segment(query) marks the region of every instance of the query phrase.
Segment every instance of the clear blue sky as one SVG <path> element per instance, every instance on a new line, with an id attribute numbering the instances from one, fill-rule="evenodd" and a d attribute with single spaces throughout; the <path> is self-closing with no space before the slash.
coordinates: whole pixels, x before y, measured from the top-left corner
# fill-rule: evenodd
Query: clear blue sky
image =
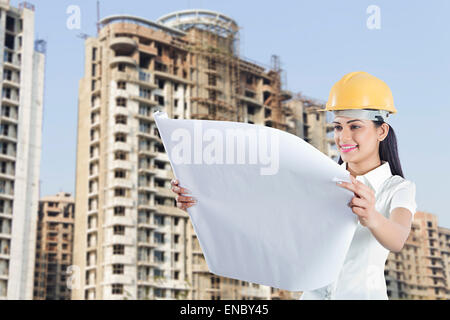
<path id="1" fill-rule="evenodd" d="M 420 1 L 366 1 L 362 0 L 330 1 L 229 1 L 182 0 L 178 1 L 102 0 L 101 5 L 101 17 L 116 14 L 133 14 L 152 20 L 174 11 L 198 8 L 218 11 L 235 19 L 241 28 L 241 55 L 267 65 L 272 54 L 279 55 L 287 75 L 287 89 L 326 101 L 331 86 L 347 72 L 362 70 L 380 77 L 391 87 L 398 112 L 390 121 L 398 136 L 400 155 L 406 178 L 417 183 L 417 209 L 437 214 L 441 226 L 450 227 L 450 215 L 448 204 L 450 173 L 449 123 L 450 117 L 450 48 L 448 15 L 450 11 L 450 0 Z M 96 35 L 96 4 L 94 0 L 35 0 L 37 36 L 48 41 L 41 183 L 41 196 L 63 191 L 74 193 L 76 141 L 78 80 L 82 77 L 84 53 L 83 40 L 76 36 L 80 33 Z M 378 5 L 381 11 L 381 30 L 370 30 L 366 27 L 367 7 L 373 4 Z M 70 30 L 65 26 L 69 16 L 66 12 L 69 5 L 78 5 L 81 10 L 81 30 Z"/>

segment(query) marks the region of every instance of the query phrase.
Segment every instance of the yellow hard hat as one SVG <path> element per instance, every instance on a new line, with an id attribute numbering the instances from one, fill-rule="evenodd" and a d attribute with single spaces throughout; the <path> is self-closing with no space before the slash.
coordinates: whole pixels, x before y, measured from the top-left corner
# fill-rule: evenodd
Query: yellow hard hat
<path id="1" fill-rule="evenodd" d="M 366 72 L 360 71 L 347 74 L 333 86 L 330 92 L 329 99 L 326 104 L 326 108 L 320 111 L 362 110 L 364 109 L 384 111 L 383 118 L 387 118 L 391 113 L 393 114 L 397 113 L 393 100 L 392 92 L 386 83 L 374 76 Z M 337 114 L 340 112 L 334 112 Z"/>

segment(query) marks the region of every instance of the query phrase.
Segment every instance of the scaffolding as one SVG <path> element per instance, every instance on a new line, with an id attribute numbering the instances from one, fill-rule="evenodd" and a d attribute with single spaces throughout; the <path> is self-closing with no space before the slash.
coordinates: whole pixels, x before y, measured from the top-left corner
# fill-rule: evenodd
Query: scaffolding
<path id="1" fill-rule="evenodd" d="M 191 71 L 193 71 L 193 89 L 191 93 L 191 119 L 234 121 L 244 121 L 244 116 L 239 97 L 242 93 L 239 51 L 239 27 L 232 19 L 215 12 L 204 10 L 189 10 L 173 13 L 161 18 L 156 22 L 166 26 L 184 31 L 188 42 L 180 45 L 191 55 Z"/>
<path id="2" fill-rule="evenodd" d="M 282 88 L 282 70 L 280 66 L 279 56 L 272 56 L 272 64 L 269 72 L 258 64 L 240 57 L 240 41 L 239 28 L 236 22 L 223 14 L 206 10 L 187 10 L 173 13 L 158 19 L 156 23 L 165 27 L 178 30 L 184 33 L 184 37 L 174 37 L 171 44 L 187 52 L 190 56 L 190 67 L 192 72 L 191 111 L 191 119 L 234 121 L 241 122 L 245 121 L 246 115 L 242 101 L 245 90 L 242 77 L 245 73 L 256 75 L 265 78 L 269 77 L 271 82 L 271 97 L 263 103 L 263 106 L 271 109 L 272 115 L 265 124 L 283 130 L 287 130 L 287 126 L 285 116 L 291 114 L 290 109 L 283 102 L 291 98 L 290 94 Z"/>
<path id="3" fill-rule="evenodd" d="M 288 130 L 288 125 L 286 122 L 286 116 L 289 116 L 293 114 L 290 106 L 284 102 L 287 100 L 290 100 L 292 97 L 291 93 L 283 89 L 282 82 L 282 76 L 283 70 L 281 69 L 279 56 L 272 54 L 270 71 L 268 73 L 271 83 L 270 97 L 264 102 L 265 107 L 270 109 L 271 116 L 266 119 L 266 125 L 274 128 L 286 131 Z"/>
<path id="4" fill-rule="evenodd" d="M 272 117 L 272 127 L 285 130 L 287 129 L 287 125 L 283 119 L 282 105 L 281 90 L 281 73 L 280 60 L 278 56 L 272 54 L 271 63 L 271 69 L 272 69 L 269 73 L 272 79 L 272 95 L 271 99 Z"/>

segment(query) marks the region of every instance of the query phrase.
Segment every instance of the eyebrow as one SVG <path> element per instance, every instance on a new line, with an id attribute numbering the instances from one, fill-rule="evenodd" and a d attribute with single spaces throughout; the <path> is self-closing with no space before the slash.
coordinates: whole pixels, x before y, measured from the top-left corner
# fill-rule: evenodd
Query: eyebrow
<path id="1" fill-rule="evenodd" d="M 355 120 L 351 120 L 347 122 L 347 124 L 358 121 L 362 122 L 362 121 L 357 119 Z M 334 121 L 332 123 L 340 124 L 340 122 Z"/>

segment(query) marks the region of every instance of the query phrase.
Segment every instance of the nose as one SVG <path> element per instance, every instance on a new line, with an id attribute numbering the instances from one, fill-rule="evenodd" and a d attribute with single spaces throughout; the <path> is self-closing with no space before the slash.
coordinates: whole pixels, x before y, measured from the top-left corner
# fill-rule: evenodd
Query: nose
<path id="1" fill-rule="evenodd" d="M 345 127 L 341 130 L 340 135 L 340 140 L 341 144 L 352 144 L 352 133 L 350 128 L 349 127 Z"/>

